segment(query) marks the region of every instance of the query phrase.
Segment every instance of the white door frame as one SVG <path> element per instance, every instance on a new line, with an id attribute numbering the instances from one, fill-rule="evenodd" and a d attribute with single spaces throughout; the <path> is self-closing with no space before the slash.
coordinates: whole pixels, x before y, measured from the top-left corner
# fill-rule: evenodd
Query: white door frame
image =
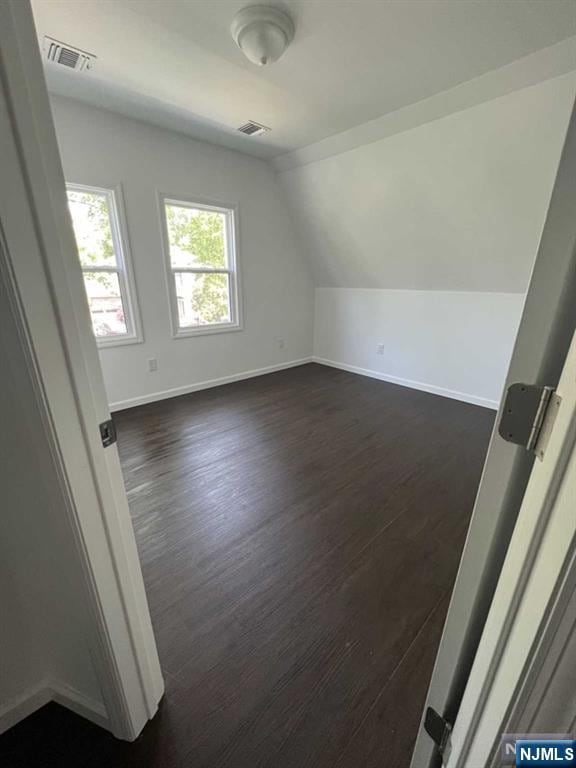
<path id="1" fill-rule="evenodd" d="M 555 629 L 549 622 L 559 597 L 565 597 L 564 583 L 573 583 L 576 565 L 576 339 L 575 333 L 557 389 L 561 401 L 552 407 L 557 413 L 542 461 L 537 461 L 534 465 L 498 584 L 451 737 L 451 748 L 446 768 L 482 768 L 498 760 L 499 740 L 532 666 L 531 662 L 541 644 L 546 645 L 547 634 Z"/>
<path id="2" fill-rule="evenodd" d="M 0 4 L 0 138 L 2 142 L 2 182 L 0 186 L 0 229 L 3 257 L 0 264 L 11 298 L 12 310 L 17 321 L 59 475 L 59 481 L 84 576 L 84 596 L 94 623 L 92 650 L 112 732 L 120 738 L 133 740 L 156 711 L 164 688 L 116 446 L 102 447 L 98 425 L 110 417 L 98 356 L 82 286 L 82 278 L 67 205 L 64 180 L 29 1 L 25 0 L 4 0 Z"/>
<path id="3" fill-rule="evenodd" d="M 560 585 L 544 629 L 528 666 L 527 672 L 502 730 L 508 733 L 549 733 L 553 730 L 563 733 L 576 733 L 576 556 L 574 556 Z"/>
<path id="4" fill-rule="evenodd" d="M 427 768 L 438 763 L 437 749 L 423 727 L 424 713 L 429 706 L 453 723 L 456 717 L 491 603 L 498 578 L 531 471 L 533 459 L 523 448 L 504 442 L 495 428 L 490 443 L 481 481 L 428 692 L 422 720 L 410 768 Z M 573 110 L 543 231 L 505 384 L 524 382 L 555 386 L 558 381 L 575 326 L 574 297 L 576 293 L 576 136 L 576 110 Z"/>

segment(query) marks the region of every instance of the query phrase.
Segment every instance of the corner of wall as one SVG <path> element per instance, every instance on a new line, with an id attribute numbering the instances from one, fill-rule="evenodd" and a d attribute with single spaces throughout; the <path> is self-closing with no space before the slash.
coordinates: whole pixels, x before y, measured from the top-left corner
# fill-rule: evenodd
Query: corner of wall
<path id="1" fill-rule="evenodd" d="M 107 730 L 111 730 L 106 710 L 102 703 L 91 699 L 62 681 L 54 680 L 47 678 L 25 691 L 17 697 L 0 707 L 0 735 L 4 733 L 47 704 L 53 701 Z"/>

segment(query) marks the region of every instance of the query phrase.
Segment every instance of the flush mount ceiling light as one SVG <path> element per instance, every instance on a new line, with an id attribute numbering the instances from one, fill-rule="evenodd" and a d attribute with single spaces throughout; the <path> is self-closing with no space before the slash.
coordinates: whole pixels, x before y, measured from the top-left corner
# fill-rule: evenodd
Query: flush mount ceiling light
<path id="1" fill-rule="evenodd" d="M 265 66 L 279 59 L 282 55 L 294 37 L 294 25 L 292 19 L 283 11 L 275 7 L 255 5 L 247 7 L 238 12 L 231 25 L 231 34 L 236 43 L 250 61 L 259 66 Z"/>

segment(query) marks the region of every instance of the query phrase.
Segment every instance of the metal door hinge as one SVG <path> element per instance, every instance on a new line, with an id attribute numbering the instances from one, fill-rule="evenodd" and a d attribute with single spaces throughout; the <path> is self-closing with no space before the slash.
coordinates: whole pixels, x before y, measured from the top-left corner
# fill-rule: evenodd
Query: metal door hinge
<path id="1" fill-rule="evenodd" d="M 452 731 L 452 725 L 443 717 L 436 712 L 432 707 L 427 707 L 424 723 L 424 728 L 426 732 L 436 744 L 440 754 L 444 759 L 448 756 L 450 749 L 450 738 Z"/>
<path id="2" fill-rule="evenodd" d="M 515 383 L 508 388 L 499 425 L 499 433 L 504 440 L 522 446 L 539 457 L 543 458 L 549 434 L 552 428 L 561 399 L 556 393 L 553 387 L 532 385 L 521 383 Z"/>
<path id="3" fill-rule="evenodd" d="M 115 443 L 117 439 L 117 435 L 115 425 L 112 419 L 109 419 L 99 425 L 100 434 L 103 447 L 107 447 Z"/>

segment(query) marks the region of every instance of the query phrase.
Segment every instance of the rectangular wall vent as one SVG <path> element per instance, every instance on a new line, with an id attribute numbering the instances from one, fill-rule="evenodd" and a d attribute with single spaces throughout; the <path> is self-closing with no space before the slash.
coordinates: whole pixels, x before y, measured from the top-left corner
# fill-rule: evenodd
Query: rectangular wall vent
<path id="1" fill-rule="evenodd" d="M 47 36 L 45 36 L 43 46 L 44 55 L 46 60 L 53 62 L 77 71 L 86 71 L 92 68 L 97 57 L 93 54 L 87 52 L 64 43 Z"/>
<path id="2" fill-rule="evenodd" d="M 249 121 L 238 128 L 238 131 L 243 133 L 249 136 L 255 136 L 260 135 L 267 132 L 271 130 L 270 128 L 260 124 L 254 121 Z"/>

